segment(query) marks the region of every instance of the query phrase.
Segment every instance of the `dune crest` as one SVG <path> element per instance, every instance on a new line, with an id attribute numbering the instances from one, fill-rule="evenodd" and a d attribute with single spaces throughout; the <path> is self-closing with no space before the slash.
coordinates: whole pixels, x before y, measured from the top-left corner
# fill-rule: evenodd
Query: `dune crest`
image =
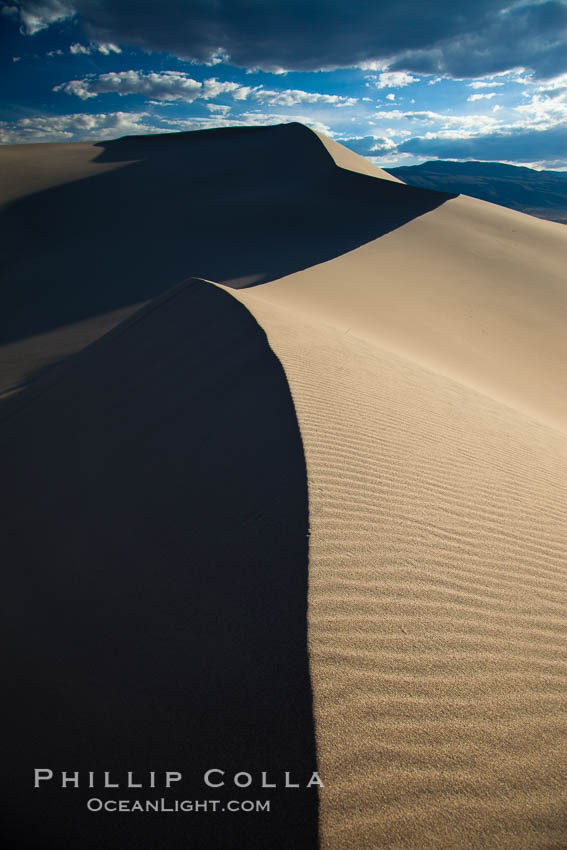
<path id="1" fill-rule="evenodd" d="M 296 124 L 116 140 L 72 149 L 53 145 L 3 210 L 7 299 L 3 385 L 14 392 L 0 401 L 6 540 L 12 552 L 7 595 L 13 705 L 12 776 L 38 758 L 99 762 L 109 754 L 119 769 L 131 757 L 150 769 L 179 754 L 199 764 L 229 759 L 228 769 L 318 768 L 326 787 L 318 794 L 280 795 L 272 819 L 199 821 L 192 836 L 199 846 L 349 850 L 549 850 L 562 847 L 567 830 L 566 692 L 567 420 L 565 385 L 567 294 L 565 228 L 477 200 L 409 188 L 332 141 Z M 37 845 L 60 835 L 61 822 L 47 804 L 36 819 L 13 782 L 13 829 Z M 77 818 L 64 825 L 84 846 L 99 850 L 102 841 Z M 168 848 L 187 847 L 187 831 L 181 821 L 167 822 Z M 164 821 L 136 833 L 137 848 L 162 840 Z M 5 151 L 25 170 L 39 151 Z M 125 846 L 128 830 L 110 835 Z"/>
<path id="2" fill-rule="evenodd" d="M 6 656 L 10 688 L 4 706 L 11 733 L 5 752 L 4 789 L 11 847 L 60 847 L 160 847 L 187 848 L 188 834 L 198 847 L 287 847 L 291 829 L 300 848 L 318 845 L 318 788 L 305 785 L 317 769 L 307 642 L 308 502 L 303 448 L 286 377 L 261 328 L 243 305 L 216 285 L 191 279 L 136 313 L 110 333 L 0 407 L 0 479 L 11 486 L 3 515 L 3 553 L 8 563 L 3 620 L 9 635 Z M 85 808 L 88 797 L 101 796 L 84 785 L 62 800 L 60 787 L 34 794 L 29 780 L 37 766 L 55 771 L 111 771 L 116 776 L 181 771 L 184 780 L 177 790 L 136 791 L 133 796 L 193 799 L 272 799 L 271 813 L 157 816 L 96 817 Z M 207 788 L 202 777 L 211 768 L 225 771 L 226 787 Z M 242 770 L 254 776 L 254 788 L 236 788 L 230 778 Z M 283 787 L 286 769 L 301 786 L 292 794 Z M 268 793 L 260 787 L 263 771 L 278 785 Z"/>
<path id="3" fill-rule="evenodd" d="M 386 180 L 397 182 L 404 184 L 404 181 L 372 163 L 364 157 L 356 153 L 325 135 L 316 131 L 312 131 L 320 140 L 337 166 L 346 170 L 351 171 Z"/>
<path id="4" fill-rule="evenodd" d="M 16 169 L 0 198 L 0 228 L 3 242 L 0 254 L 0 276 L 5 300 L 0 345 L 11 346 L 0 376 L 0 392 L 15 389 L 41 370 L 96 338 L 132 310 L 192 275 L 238 288 L 263 283 L 318 264 L 375 239 L 446 202 L 453 195 L 409 187 L 392 179 L 380 180 L 338 166 L 317 135 L 299 123 L 125 138 L 88 145 L 47 145 L 31 145 L 0 147 L 0 167 Z"/>

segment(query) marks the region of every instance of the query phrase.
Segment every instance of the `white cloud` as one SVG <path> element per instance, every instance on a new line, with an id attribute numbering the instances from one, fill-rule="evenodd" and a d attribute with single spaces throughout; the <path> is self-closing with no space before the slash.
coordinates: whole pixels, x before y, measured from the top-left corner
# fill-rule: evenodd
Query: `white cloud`
<path id="1" fill-rule="evenodd" d="M 419 81 L 419 78 L 412 75 L 404 71 L 395 71 L 393 72 L 389 72 L 381 73 L 375 83 L 378 89 L 387 88 L 393 88 L 404 87 L 408 85 Z"/>
<path id="2" fill-rule="evenodd" d="M 480 137 L 488 138 L 494 134 L 515 136 L 522 131 L 551 130 L 567 126 L 567 86 L 553 90 L 550 94 L 531 92 L 528 102 L 515 107 L 492 107 L 490 113 L 460 114 L 445 114 L 430 110 L 376 109 L 373 125 L 381 133 L 400 139 L 405 129 L 411 127 L 413 136 L 428 141 L 442 141 L 453 142 Z M 395 130 L 387 129 L 387 125 L 393 122 Z"/>
<path id="3" fill-rule="evenodd" d="M 399 110 L 382 110 L 377 105 L 376 109 L 377 111 L 376 118 L 381 119 L 385 118 L 386 119 L 399 120 L 412 117 L 413 116 L 419 116 L 421 121 L 422 120 L 421 116 L 433 115 L 437 115 L 437 113 L 429 112 L 406 112 Z"/>
<path id="4" fill-rule="evenodd" d="M 472 102 L 483 100 L 484 99 L 489 100 L 496 96 L 497 92 L 491 92 L 489 93 L 479 93 L 470 95 L 466 100 Z"/>
<path id="5" fill-rule="evenodd" d="M 133 71 L 112 72 L 96 76 L 88 76 L 81 80 L 74 80 L 55 86 L 53 91 L 61 91 L 71 95 L 75 95 L 84 100 L 96 97 L 100 94 L 115 93 L 121 96 L 132 94 L 143 94 L 155 100 L 183 100 L 191 102 L 202 95 L 203 89 L 202 84 L 194 80 L 185 73 L 169 72 L 146 73 Z"/>
<path id="6" fill-rule="evenodd" d="M 253 90 L 250 86 L 242 86 L 237 83 L 229 81 L 220 81 L 213 77 L 204 81 L 202 85 L 202 92 L 199 96 L 206 100 L 225 94 L 230 94 L 235 100 L 245 100 Z"/>
<path id="7" fill-rule="evenodd" d="M 554 78 L 546 82 L 546 84 L 541 88 L 549 88 L 553 89 L 560 88 L 567 86 L 567 72 Z"/>
<path id="8" fill-rule="evenodd" d="M 15 56 L 11 58 L 13 63 L 17 63 L 17 62 L 21 61 L 21 57 L 19 56 Z"/>
<path id="9" fill-rule="evenodd" d="M 271 105 L 289 106 L 306 103 L 319 103 L 330 104 L 336 106 L 349 106 L 353 105 L 357 102 L 357 98 L 328 94 L 315 93 L 292 89 L 279 91 L 260 88 L 254 91 L 254 98 L 260 102 Z"/>
<path id="10" fill-rule="evenodd" d="M 390 93 L 386 95 L 386 99 L 391 100 L 389 101 L 394 101 L 396 98 L 395 94 L 391 93 Z"/>
<path id="11" fill-rule="evenodd" d="M 385 121 L 406 121 L 412 124 L 437 125 L 439 133 L 449 132 L 454 135 L 460 133 L 467 135 L 478 133 L 485 133 L 497 125 L 496 119 L 491 116 L 478 114 L 468 115 L 448 115 L 429 110 L 421 111 L 415 110 L 409 111 L 395 110 L 381 110 L 377 108 L 375 124 Z M 401 135 L 400 130 L 396 130 L 396 135 Z"/>
<path id="12" fill-rule="evenodd" d="M 541 127 L 526 129 L 516 126 L 502 126 L 488 133 L 463 135 L 432 133 L 406 140 L 398 146 L 399 152 L 411 153 L 417 156 L 464 160 L 475 159 L 486 161 L 504 161 L 514 164 L 535 163 L 548 168 L 567 166 L 567 123 L 562 123 L 550 128 Z"/>
<path id="13" fill-rule="evenodd" d="M 116 112 L 95 114 L 78 113 L 61 116 L 40 116 L 22 119 L 12 122 L 0 122 L 0 144 L 35 142 L 114 138 L 122 135 L 161 132 L 167 132 L 167 128 L 157 127 L 148 122 L 149 113 Z"/>
<path id="14" fill-rule="evenodd" d="M 97 50 L 105 55 L 108 55 L 112 53 L 116 54 L 120 54 L 122 51 L 120 47 L 113 43 L 103 43 L 97 45 Z"/>
<path id="15" fill-rule="evenodd" d="M 534 91 L 541 92 L 552 92 L 559 89 L 563 89 L 567 87 L 567 72 L 549 80 L 546 80 L 544 84 L 537 85 Z M 531 81 L 523 81 L 527 83 Z"/>
<path id="16" fill-rule="evenodd" d="M 387 169 L 407 164 L 415 164 L 417 157 L 410 154 L 400 153 L 391 153 L 387 152 L 381 156 L 369 156 L 370 161 L 379 167 Z M 426 161 L 426 156 L 420 160 L 422 161 Z"/>
<path id="17" fill-rule="evenodd" d="M 342 137 L 337 140 L 344 144 L 352 150 L 364 156 L 370 156 L 393 150 L 398 146 L 390 137 L 370 135 L 364 136 L 351 136 L 347 138 Z"/>
<path id="18" fill-rule="evenodd" d="M 237 100 L 245 100 L 254 89 L 231 81 L 220 81 L 213 77 L 201 82 L 194 80 L 187 73 L 170 71 L 156 72 L 131 71 L 110 72 L 96 76 L 91 75 L 79 80 L 72 80 L 54 87 L 54 91 L 61 91 L 85 100 L 103 94 L 113 93 L 122 96 L 136 94 L 144 95 L 152 101 L 180 101 L 191 102 L 199 98 L 208 100 L 224 94 L 229 94 Z"/>
<path id="19" fill-rule="evenodd" d="M 24 3 L 20 2 L 2 8 L 2 14 L 12 16 L 19 15 L 23 30 L 27 35 L 32 35 L 56 22 L 67 19 L 73 16 L 75 12 L 73 3 L 68 0 L 29 0 Z"/>
<path id="20" fill-rule="evenodd" d="M 550 128 L 567 121 L 567 90 L 561 92 L 555 97 L 535 94 L 528 103 L 514 107 L 513 112 L 521 118 L 517 125 L 526 128 Z"/>
<path id="21" fill-rule="evenodd" d="M 468 82 L 468 86 L 474 89 L 490 88 L 494 87 L 503 86 L 504 84 L 503 82 L 499 82 L 492 79 L 488 79 L 486 80 L 476 80 L 469 83 Z"/>
<path id="22" fill-rule="evenodd" d="M 213 114 L 204 117 L 176 118 L 158 117 L 148 112 L 77 113 L 60 116 L 38 116 L 11 122 L 0 122 L 0 144 L 59 141 L 111 139 L 126 135 L 172 132 L 239 126 L 263 126 L 293 121 L 297 121 L 332 137 L 333 133 L 328 125 L 310 116 L 259 111 L 248 111 L 235 117 L 226 113 L 229 107 L 207 103 L 208 108 L 213 107 Z"/>
<path id="23" fill-rule="evenodd" d="M 92 51 L 91 47 L 87 45 L 83 45 L 79 43 L 75 43 L 71 45 L 69 49 L 72 54 L 90 54 Z"/>
<path id="24" fill-rule="evenodd" d="M 371 71 L 385 71 L 389 64 L 387 60 L 366 60 L 361 62 L 357 66 L 360 70 Z"/>
<path id="25" fill-rule="evenodd" d="M 230 60 L 230 56 L 224 48 L 219 47 L 212 51 L 208 59 L 204 64 L 209 66 L 213 66 L 222 63 L 226 63 Z"/>
<path id="26" fill-rule="evenodd" d="M 72 44 L 70 48 L 69 47 L 69 52 L 75 55 L 79 53 L 92 53 L 92 48 L 87 44 Z"/>
<path id="27" fill-rule="evenodd" d="M 109 42 L 107 43 L 91 43 L 88 45 L 84 45 L 80 43 L 75 43 L 71 45 L 69 49 L 72 54 L 91 54 L 95 52 L 99 52 L 105 55 L 108 55 L 112 53 L 119 54 L 122 52 L 120 47 L 115 44 Z"/>
<path id="28" fill-rule="evenodd" d="M 530 82 L 531 76 L 525 67 L 517 67 L 511 70 L 508 70 L 475 78 L 466 83 L 468 87 L 476 90 L 488 88 L 500 87 L 512 83 L 526 84 Z"/>
<path id="29" fill-rule="evenodd" d="M 197 99 L 210 100 L 222 95 L 228 95 L 238 102 L 251 98 L 266 106 L 284 106 L 288 107 L 300 104 L 325 104 L 337 107 L 353 106 L 358 98 L 337 95 L 309 92 L 294 89 L 280 90 L 265 89 L 261 86 L 245 86 L 232 81 L 223 81 L 213 77 L 201 82 L 193 79 L 183 72 L 166 71 L 158 72 L 146 72 L 130 70 L 89 76 L 57 85 L 53 90 L 76 96 L 84 100 L 103 94 L 113 93 L 121 96 L 136 94 L 144 95 L 152 102 L 169 102 L 178 101 L 191 102 Z"/>
<path id="30" fill-rule="evenodd" d="M 216 115 L 225 116 L 231 111 L 231 106 L 211 103 L 207 103 L 206 108 L 212 113 Z"/>

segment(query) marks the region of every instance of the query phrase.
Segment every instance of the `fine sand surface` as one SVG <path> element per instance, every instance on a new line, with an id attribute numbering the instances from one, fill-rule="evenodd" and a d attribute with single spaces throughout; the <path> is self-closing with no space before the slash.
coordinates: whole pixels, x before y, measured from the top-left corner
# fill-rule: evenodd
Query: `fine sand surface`
<path id="1" fill-rule="evenodd" d="M 0 434 L 8 567 L 7 620 L 11 632 L 9 798 L 18 846 L 121 847 L 206 848 L 324 848 L 328 850 L 557 850 L 567 847 L 567 580 L 566 249 L 565 228 L 477 200 L 411 189 L 337 144 L 295 124 L 272 128 L 127 139 L 93 145 L 24 146 L 0 150 L 24 164 L 2 215 L 10 241 L 2 272 L 8 320 L 4 337 Z M 322 775 L 324 790 L 272 791 L 271 815 L 181 821 L 172 817 L 94 819 L 53 792 L 31 799 L 24 779 L 38 760 L 54 769 L 178 769 L 198 776 L 200 767 Z M 232 797 L 263 798 L 262 791 L 230 791 Z M 204 796 L 197 781 L 185 795 Z"/>
<path id="2" fill-rule="evenodd" d="M 320 797 L 322 848 L 444 848 L 559 848 L 567 846 L 566 566 L 567 436 L 419 364 L 361 340 L 265 304 L 249 289 L 242 299 L 263 326 L 286 371 L 294 399 L 306 455 L 309 490 L 310 538 L 309 569 L 309 644 L 319 768 L 327 784 Z"/>

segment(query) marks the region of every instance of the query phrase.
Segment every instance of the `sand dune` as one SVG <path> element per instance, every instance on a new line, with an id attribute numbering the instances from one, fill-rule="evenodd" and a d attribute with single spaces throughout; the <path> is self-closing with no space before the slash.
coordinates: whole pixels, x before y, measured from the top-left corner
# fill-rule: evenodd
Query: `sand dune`
<path id="1" fill-rule="evenodd" d="M 333 142 L 296 125 L 273 128 L 187 134 L 73 147 L 72 166 L 65 171 L 65 146 L 49 146 L 35 179 L 24 164 L 26 185 L 15 180 L 4 215 L 13 250 L 4 268 L 9 313 L 3 354 L 5 396 L 0 405 L 6 536 L 12 555 L 8 592 L 17 734 L 12 755 L 14 776 L 40 756 L 46 763 L 164 765 L 173 758 L 196 766 L 223 759 L 229 769 L 318 768 L 326 786 L 320 793 L 278 794 L 275 815 L 190 824 L 197 847 L 324 848 L 331 850 L 447 850 L 563 848 L 567 841 L 566 643 L 567 463 L 564 368 L 567 345 L 564 228 L 480 201 L 410 189 Z M 100 821 L 92 834 L 80 814 L 30 801 L 12 782 L 16 834 L 48 848 L 67 830 L 67 846 L 120 846 L 134 835 L 137 847 L 186 847 L 188 825 L 166 818 L 142 824 Z M 39 145 L 5 154 L 33 162 Z M 177 273 L 203 276 L 169 290 Z M 27 222 L 38 239 L 23 258 Z M 45 224 L 41 210 L 61 210 L 58 222 Z M 98 220 L 111 198 L 116 202 L 107 222 Z"/>
<path id="2" fill-rule="evenodd" d="M 267 128 L 249 128 L 147 137 L 133 137 L 84 146 L 49 145 L 45 158 L 38 144 L 0 150 L 0 164 L 29 163 L 29 173 L 16 198 L 16 186 L 8 184 L 11 201 L 4 204 L 0 215 L 3 242 L 0 263 L 6 318 L 0 333 L 0 344 L 11 345 L 0 376 L 0 391 L 14 389 L 51 364 L 98 337 L 131 310 L 192 274 L 239 287 L 280 277 L 342 254 L 444 203 L 450 195 L 407 187 L 390 179 L 387 183 L 337 167 L 319 138 L 303 126 L 294 124 Z M 66 159 L 72 160 L 67 181 L 64 177 Z M 41 170 L 33 165 L 39 157 L 43 163 Z M 51 173 L 53 184 L 48 186 L 46 174 Z"/>
<path id="3" fill-rule="evenodd" d="M 378 167 L 364 157 L 357 154 L 323 134 L 313 131 L 330 155 L 336 165 L 340 168 L 374 177 L 378 177 L 382 179 L 401 183 L 405 182 L 386 171 Z"/>
<path id="4" fill-rule="evenodd" d="M 265 305 L 251 289 L 244 300 L 265 329 L 290 381 L 306 454 L 309 488 L 310 538 L 309 571 L 309 640 L 319 767 L 328 784 L 321 795 L 322 848 L 528 848 L 565 846 L 567 802 L 565 663 L 567 441 L 564 435 L 456 382 L 362 340 Z"/>
<path id="5" fill-rule="evenodd" d="M 12 847 L 91 847 L 185 847 L 189 836 L 196 847 L 287 847 L 288 829 L 297 836 L 298 846 L 317 846 L 317 789 L 304 788 L 316 766 L 307 641 L 308 502 L 304 455 L 294 408 L 283 369 L 249 311 L 221 289 L 193 279 L 149 305 L 85 351 L 4 404 L 0 433 L 1 479 L 11 484 L 3 520 L 3 548 L 11 555 L 4 617 L 10 633 L 8 669 L 11 686 L 6 702 L 12 730 L 3 775 Z M 202 777 L 208 768 L 223 769 L 228 777 L 247 770 L 259 781 L 263 771 L 282 784 L 286 769 L 303 782 L 301 791 L 272 790 L 273 812 L 259 817 L 223 815 L 193 818 L 171 816 L 97 819 L 85 809 L 87 798 L 101 795 L 82 784 L 70 803 L 56 787 L 33 797 L 34 817 L 28 817 L 30 778 L 38 765 L 55 771 L 110 772 L 124 780 L 133 765 L 141 776 L 173 770 L 183 772 L 182 799 L 249 799 L 250 789 L 206 789 Z M 143 796 L 162 797 L 159 787 Z"/>
<path id="6" fill-rule="evenodd" d="M 271 303 L 289 305 L 344 332 L 375 342 L 458 380 L 558 427 L 567 427 L 567 395 L 564 378 L 567 349 L 565 318 L 567 311 L 567 243 L 563 226 L 467 197 L 458 197 L 345 255 L 263 287 L 257 293 Z"/>

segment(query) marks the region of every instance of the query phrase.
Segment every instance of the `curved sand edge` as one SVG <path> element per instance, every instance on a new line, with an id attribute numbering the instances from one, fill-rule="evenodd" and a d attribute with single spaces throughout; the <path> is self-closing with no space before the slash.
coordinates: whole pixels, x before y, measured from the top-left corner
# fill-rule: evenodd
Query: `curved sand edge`
<path id="1" fill-rule="evenodd" d="M 381 168 L 375 165 L 364 157 L 352 151 L 346 147 L 327 136 L 315 130 L 311 130 L 319 139 L 337 166 L 342 169 L 355 172 L 382 179 L 405 184 L 403 181 Z"/>
<path id="2" fill-rule="evenodd" d="M 317 786 L 308 786 L 316 761 L 307 643 L 308 509 L 304 453 L 287 378 L 264 333 L 246 307 L 221 288 L 194 278 L 175 288 L 22 392 L 0 424 L 0 477 L 4 488 L 3 537 L 7 679 L 11 683 L 3 703 L 10 734 L 5 749 L 6 830 L 14 847 L 57 847 L 63 840 L 68 847 L 169 847 L 254 847 L 287 850 L 291 831 L 299 848 L 317 847 Z M 86 799 L 99 795 L 102 770 L 125 779 L 127 769 L 144 778 L 143 790 L 114 792 L 122 797 L 219 799 L 217 812 L 155 816 L 97 817 L 87 810 Z M 58 774 L 70 766 L 84 778 L 71 798 L 62 800 L 55 782 L 39 794 L 29 780 L 38 764 Z M 252 798 L 272 800 L 272 810 L 237 817 L 226 810 L 228 800 Z M 203 774 L 212 768 L 226 771 L 225 787 L 206 788 Z M 181 771 L 184 782 L 168 792 L 162 783 L 165 770 Z M 249 770 L 255 788 L 237 787 L 230 777 Z M 286 769 L 301 785 L 291 793 L 284 786 Z M 260 786 L 263 771 L 276 783 L 268 793 Z M 85 785 L 88 771 L 96 772 L 96 792 Z M 157 777 L 155 786 L 148 785 L 149 770 Z"/>

